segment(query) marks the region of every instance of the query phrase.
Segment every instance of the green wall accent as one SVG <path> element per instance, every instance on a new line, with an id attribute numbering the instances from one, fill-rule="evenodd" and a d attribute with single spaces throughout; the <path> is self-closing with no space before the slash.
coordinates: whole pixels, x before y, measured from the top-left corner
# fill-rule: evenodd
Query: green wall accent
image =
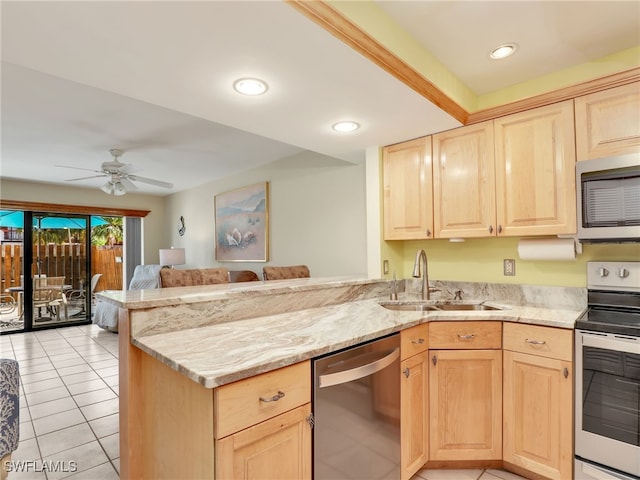
<path id="1" fill-rule="evenodd" d="M 424 249 L 427 254 L 430 280 L 480 282 L 555 286 L 586 287 L 586 261 L 640 261 L 640 243 L 628 244 L 583 244 L 583 254 L 578 254 L 575 261 L 528 261 L 519 259 L 517 249 L 519 238 L 484 238 L 482 239 L 469 239 L 461 243 L 452 243 L 447 240 L 399 241 L 388 241 L 382 250 L 383 259 L 389 258 L 390 264 L 390 273 L 396 270 L 398 278 L 409 278 L 412 272 L 415 256 L 418 249 Z M 516 259 L 516 276 L 503 276 L 503 259 Z"/>

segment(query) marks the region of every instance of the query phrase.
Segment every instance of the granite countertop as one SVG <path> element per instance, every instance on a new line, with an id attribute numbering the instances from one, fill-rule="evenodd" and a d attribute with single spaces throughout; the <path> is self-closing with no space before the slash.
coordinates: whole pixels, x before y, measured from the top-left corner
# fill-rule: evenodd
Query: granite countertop
<path id="1" fill-rule="evenodd" d="M 514 304 L 502 301 L 483 302 L 501 310 L 441 311 L 394 311 L 383 307 L 380 303 L 389 303 L 387 298 L 378 297 L 272 315 L 237 320 L 164 333 L 134 336 L 131 340 L 133 344 L 152 356 L 207 388 L 216 387 L 384 336 L 429 321 L 487 320 L 515 322 L 571 329 L 583 311 L 577 307 L 554 309 Z M 281 283 L 280 287 L 304 289 L 309 283 L 294 281 Z M 123 304 L 138 305 L 136 299 Z M 401 297 L 400 304 L 409 300 Z M 203 295 L 202 291 L 194 295 Z M 471 299 L 465 303 L 474 303 Z"/>
<path id="2" fill-rule="evenodd" d="M 284 292 L 299 292 L 312 291 L 322 288 L 335 288 L 348 285 L 369 284 L 373 280 L 357 276 L 338 276 L 334 277 L 309 278 L 285 280 L 230 283 L 183 287 L 164 288 L 140 290 L 105 290 L 96 292 L 97 298 L 120 307 L 130 309 L 144 309 L 156 307 L 204 302 L 222 299 L 230 299 L 249 296 L 274 295 Z"/>

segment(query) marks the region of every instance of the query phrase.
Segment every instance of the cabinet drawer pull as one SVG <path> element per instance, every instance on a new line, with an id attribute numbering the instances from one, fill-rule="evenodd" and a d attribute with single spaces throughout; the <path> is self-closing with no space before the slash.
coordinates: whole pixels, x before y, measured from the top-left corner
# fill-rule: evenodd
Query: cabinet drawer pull
<path id="1" fill-rule="evenodd" d="M 269 398 L 259 397 L 260 402 L 274 402 L 279 400 L 285 396 L 285 393 L 281 391 L 278 391 L 277 394 Z"/>
<path id="2" fill-rule="evenodd" d="M 546 344 L 546 341 L 543 340 L 527 339 L 525 341 L 530 344 L 533 345 L 542 345 Z"/>
<path id="3" fill-rule="evenodd" d="M 475 337 L 475 335 L 473 334 L 458 334 L 459 339 L 464 340 L 473 340 Z"/>
<path id="4" fill-rule="evenodd" d="M 420 339 L 410 341 L 414 344 L 422 344 L 424 343 L 424 339 L 422 338 L 418 338 Z"/>

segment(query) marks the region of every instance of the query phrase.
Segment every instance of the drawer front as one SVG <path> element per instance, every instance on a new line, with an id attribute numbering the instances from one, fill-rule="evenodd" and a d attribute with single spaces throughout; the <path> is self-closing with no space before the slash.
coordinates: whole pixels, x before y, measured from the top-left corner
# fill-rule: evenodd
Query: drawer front
<path id="1" fill-rule="evenodd" d="M 429 349 L 502 349 L 502 322 L 498 321 L 451 321 L 449 322 L 429 322 Z"/>
<path id="2" fill-rule="evenodd" d="M 262 374 L 217 388 L 214 392 L 214 409 L 217 422 L 215 426 L 215 437 L 219 439 L 307 403 L 311 402 L 311 365 L 309 360 L 284 368 Z"/>
<path id="3" fill-rule="evenodd" d="M 572 361 L 573 357 L 573 331 L 566 329 L 505 322 L 504 327 L 504 349 L 516 352 L 531 354 L 568 361 Z"/>
<path id="4" fill-rule="evenodd" d="M 416 354 L 421 353 L 427 350 L 429 346 L 428 338 L 429 328 L 429 323 L 425 323 L 401 331 L 400 337 L 401 343 L 401 359 L 404 360 Z"/>

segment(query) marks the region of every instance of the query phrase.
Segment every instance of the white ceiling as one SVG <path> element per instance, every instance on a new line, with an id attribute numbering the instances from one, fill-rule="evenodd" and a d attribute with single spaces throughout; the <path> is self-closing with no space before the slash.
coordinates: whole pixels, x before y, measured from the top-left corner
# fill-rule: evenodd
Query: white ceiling
<path id="1" fill-rule="evenodd" d="M 282 1 L 109 2 L 5 1 L 0 2 L 2 31 L 1 111 L 2 117 L 0 173 L 2 177 L 71 185 L 65 181 L 88 173 L 55 166 L 62 165 L 93 169 L 110 159 L 109 148 L 124 149 L 123 163 L 134 163 L 141 175 L 175 183 L 172 191 L 138 183 L 141 192 L 164 195 L 307 151 L 349 162 L 361 162 L 366 146 L 385 145 L 459 126 L 457 121 L 319 27 Z M 471 1 L 386 1 L 377 3 L 475 93 L 482 94 L 629 48 L 640 44 L 640 3 L 635 1 L 499 2 Z M 269 82 L 269 93 L 260 97 L 244 97 L 234 93 L 230 85 L 241 76 L 257 76 Z M 507 40 L 520 43 L 519 55 L 499 64 L 485 59 L 490 48 Z M 334 134 L 329 126 L 343 119 L 357 120 L 363 127 L 353 134 Z M 72 185 L 101 186 L 106 179 L 82 180 Z"/>

